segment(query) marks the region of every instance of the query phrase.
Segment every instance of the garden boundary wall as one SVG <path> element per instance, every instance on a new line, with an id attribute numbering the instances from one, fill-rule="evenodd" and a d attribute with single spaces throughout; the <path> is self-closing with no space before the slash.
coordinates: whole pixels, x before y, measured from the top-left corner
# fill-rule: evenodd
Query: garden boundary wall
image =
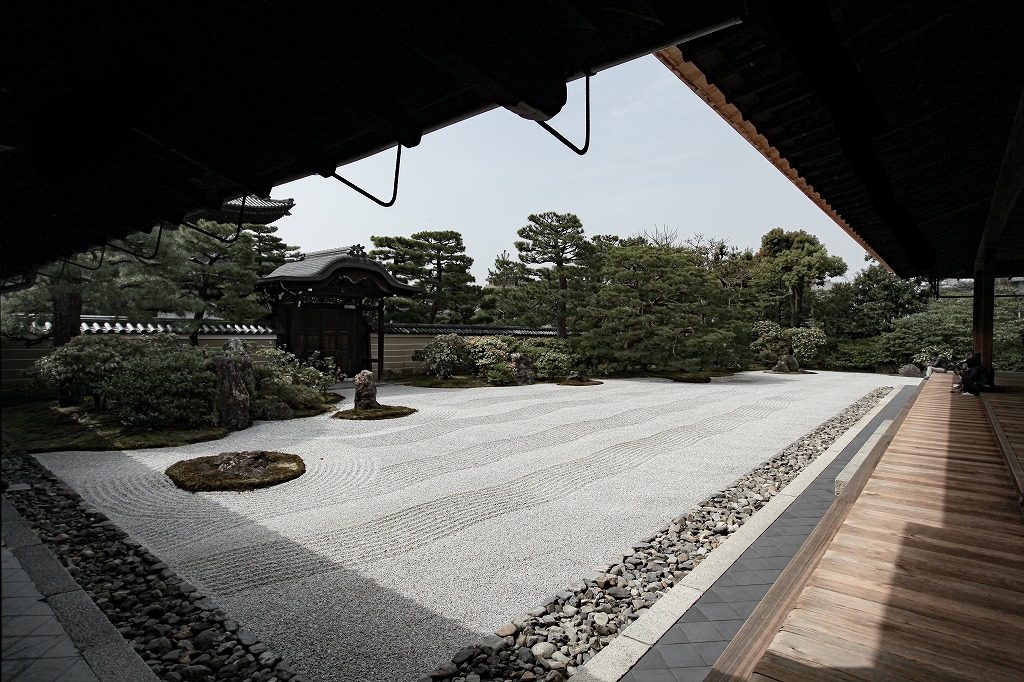
<path id="1" fill-rule="evenodd" d="M 557 337 L 555 329 L 470 325 L 386 324 L 384 338 L 385 375 L 390 376 L 409 376 L 419 372 L 421 363 L 416 359 L 418 351 L 438 335 L 454 333 L 465 337 L 506 335 L 516 337 Z M 0 339 L 0 391 L 5 392 L 28 389 L 32 382 L 29 374 L 35 362 L 53 351 L 52 343 L 48 340 L 29 346 L 23 341 Z M 211 322 L 201 328 L 198 345 L 220 347 L 229 339 L 238 338 L 250 344 L 272 347 L 276 344 L 276 332 L 271 328 L 260 325 L 243 325 Z M 160 333 L 172 333 L 185 344 L 189 335 L 176 332 L 171 324 L 139 324 L 107 320 L 101 321 L 89 320 L 82 323 L 82 334 L 139 336 Z M 373 332 L 370 336 L 370 347 L 375 361 L 377 350 L 377 335 Z"/>

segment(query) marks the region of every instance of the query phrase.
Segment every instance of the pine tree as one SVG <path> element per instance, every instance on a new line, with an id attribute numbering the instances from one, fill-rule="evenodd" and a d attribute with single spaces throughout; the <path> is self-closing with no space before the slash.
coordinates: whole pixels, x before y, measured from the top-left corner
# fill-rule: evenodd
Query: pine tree
<path id="1" fill-rule="evenodd" d="M 419 231 L 408 237 L 371 236 L 376 249 L 370 251 L 371 256 L 381 261 L 395 277 L 420 288 L 421 294 L 418 299 L 395 299 L 389 306 L 391 321 L 438 323 L 467 323 L 473 315 L 479 295 L 479 288 L 474 284 L 475 278 L 469 270 L 474 260 L 466 254 L 462 236 L 457 230 Z"/>
<path id="2" fill-rule="evenodd" d="M 539 266 L 529 269 L 539 281 L 546 282 L 555 290 L 554 322 L 558 335 L 565 338 L 568 334 L 567 321 L 569 311 L 570 283 L 576 276 L 575 266 L 587 244 L 580 219 L 573 214 L 561 214 L 553 212 L 528 215 L 529 224 L 519 229 L 517 233 L 521 239 L 515 242 L 521 263 Z"/>
<path id="3" fill-rule="evenodd" d="M 244 224 L 244 230 L 252 236 L 253 247 L 255 254 L 255 263 L 256 271 L 259 277 L 264 277 L 277 268 L 287 262 L 298 260 L 301 255 L 299 247 L 286 244 L 284 240 L 276 235 L 278 228 L 273 225 Z"/>

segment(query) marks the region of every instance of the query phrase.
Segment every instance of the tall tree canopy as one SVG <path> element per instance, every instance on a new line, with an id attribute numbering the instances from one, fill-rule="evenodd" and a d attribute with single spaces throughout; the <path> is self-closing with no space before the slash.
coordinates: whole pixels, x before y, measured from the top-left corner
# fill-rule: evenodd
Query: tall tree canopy
<path id="1" fill-rule="evenodd" d="M 4 296 L 0 312 L 0 327 L 4 336 L 31 342 L 48 338 L 58 347 L 80 333 L 82 313 L 129 317 L 141 321 L 153 316 L 176 299 L 177 284 L 160 266 L 159 258 L 166 258 L 169 239 L 165 234 L 161 240 L 161 248 L 154 259 L 135 258 L 126 252 L 153 255 L 157 234 L 155 230 L 152 235 L 136 234 L 122 240 L 116 240 L 105 249 L 98 249 L 40 268 L 36 282 L 32 287 Z M 50 332 L 45 334 L 40 331 L 45 323 L 51 323 Z"/>
<path id="2" fill-rule="evenodd" d="M 582 330 L 581 345 L 595 362 L 619 370 L 669 369 L 690 371 L 737 366 L 739 362 L 737 336 L 743 334 L 744 324 L 733 317 L 726 306 L 726 291 L 713 275 L 701 267 L 692 250 L 632 242 L 608 247 L 601 275 L 604 285 L 597 288 L 577 313 Z"/>
<path id="3" fill-rule="evenodd" d="M 530 269 L 538 281 L 546 283 L 555 290 L 554 322 L 558 335 L 562 337 L 568 336 L 567 322 L 571 281 L 576 276 L 575 266 L 587 244 L 581 221 L 575 214 L 546 212 L 528 215 L 529 224 L 519 229 L 517 233 L 520 239 L 515 242 L 521 263 L 537 266 Z"/>
<path id="4" fill-rule="evenodd" d="M 829 255 L 823 244 L 813 235 L 801 230 L 788 232 L 775 227 L 763 236 L 756 263 L 753 268 L 753 281 L 761 290 L 766 309 L 793 327 L 800 326 L 806 318 L 805 303 L 813 285 L 823 285 L 828 278 L 843 275 L 847 269 L 845 262 L 839 257 Z M 788 309 L 788 317 L 783 315 Z"/>
<path id="5" fill-rule="evenodd" d="M 287 244 L 283 239 L 276 234 L 278 230 L 277 225 L 245 224 L 244 228 L 247 233 L 251 234 L 255 259 L 254 260 L 257 275 L 262 278 L 286 262 L 298 260 L 301 255 L 299 247 Z"/>
<path id="6" fill-rule="evenodd" d="M 480 304 L 473 319 L 474 323 L 510 326 L 515 325 L 538 327 L 550 324 L 553 318 L 554 301 L 551 288 L 541 281 L 521 262 L 513 258 L 505 251 L 495 259 L 494 268 L 488 270 L 487 285 L 481 292 Z"/>
<path id="7" fill-rule="evenodd" d="M 920 281 L 902 279 L 876 263 L 857 273 L 851 282 L 836 283 L 828 289 L 816 292 L 814 304 L 813 318 L 826 332 L 830 337 L 850 339 L 865 338 L 891 331 L 897 321 L 922 310 L 927 304 L 927 290 Z"/>
<path id="8" fill-rule="evenodd" d="M 408 237 L 371 236 L 375 248 L 369 254 L 383 263 L 394 276 L 419 288 L 422 293 L 418 299 L 395 299 L 389 306 L 391 321 L 438 323 L 467 323 L 472 318 L 479 296 L 479 288 L 475 284 L 475 278 L 469 270 L 474 260 L 467 255 L 461 233 L 449 230 L 417 232 Z"/>

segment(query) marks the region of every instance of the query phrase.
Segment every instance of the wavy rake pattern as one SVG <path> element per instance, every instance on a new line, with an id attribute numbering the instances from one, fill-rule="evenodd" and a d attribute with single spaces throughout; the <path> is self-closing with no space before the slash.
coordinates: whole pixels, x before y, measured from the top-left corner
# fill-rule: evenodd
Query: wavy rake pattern
<path id="1" fill-rule="evenodd" d="M 434 421 L 407 429 L 383 434 L 364 434 L 363 439 L 348 438 L 345 444 L 360 448 L 381 448 L 414 443 L 432 438 L 447 436 L 464 429 L 489 424 L 502 424 L 539 418 L 560 410 L 606 403 L 606 400 L 597 399 L 589 400 L 570 400 L 548 403 L 539 403 L 513 410 L 484 415 L 459 417 L 440 421 Z"/>
<path id="2" fill-rule="evenodd" d="M 602 431 L 626 427 L 683 410 L 693 402 L 689 399 L 660 405 L 632 409 L 607 417 L 557 426 L 535 434 L 498 440 L 431 457 L 400 463 L 377 471 L 377 459 L 360 452 L 338 457 L 327 455 L 320 461 L 307 460 L 308 474 L 288 484 L 287 494 L 282 490 L 256 492 L 243 496 L 233 493 L 201 493 L 195 497 L 174 487 L 161 472 L 149 471 L 90 481 L 81 486 L 83 495 L 98 505 L 114 510 L 122 517 L 160 522 L 159 527 L 140 531 L 154 539 L 163 551 L 174 551 L 191 543 L 192 533 L 227 533 L 246 524 L 243 519 L 211 521 L 208 507 L 201 500 L 213 501 L 256 522 L 309 509 L 311 499 L 319 508 L 393 492 L 441 475 L 490 463 L 542 447 L 563 444 Z M 738 389 L 725 389 L 704 399 L 703 404 L 722 401 L 736 394 Z M 167 533 L 165 528 L 167 509 L 175 509 L 175 523 L 182 533 Z M 561 401 L 551 405 L 561 410 Z"/>
<path id="3" fill-rule="evenodd" d="M 801 393 L 795 391 L 777 395 L 701 421 L 671 428 L 631 442 L 606 448 L 582 458 L 565 462 L 489 487 L 432 500 L 374 520 L 337 530 L 320 530 L 266 543 L 211 554 L 187 563 L 187 569 L 219 594 L 230 595 L 315 574 L 323 565 L 322 558 L 327 557 L 340 566 L 371 562 L 411 551 L 495 517 L 546 504 L 575 492 L 589 483 L 621 473 L 652 452 L 664 454 L 739 428 L 757 419 L 764 419 L 798 399 Z M 231 578 L 240 562 L 248 567 L 244 586 Z M 282 579 L 283 571 L 290 577 Z"/>
<path id="4" fill-rule="evenodd" d="M 435 477 L 493 463 L 514 455 L 519 455 L 546 447 L 562 445 L 599 433 L 633 426 L 691 408 L 692 400 L 688 399 L 652 406 L 631 409 L 605 417 L 556 426 L 535 433 L 500 439 L 437 455 L 398 463 L 381 469 L 377 478 L 365 489 L 354 492 L 357 497 L 377 496 L 397 491 Z M 735 395 L 737 390 L 727 390 L 705 398 L 702 406 L 723 401 Z"/>
<path id="5" fill-rule="evenodd" d="M 323 461 L 307 459 L 308 473 L 275 489 L 255 491 L 244 496 L 233 493 L 188 493 L 175 487 L 162 471 L 146 469 L 129 469 L 116 477 L 106 477 L 87 480 L 78 485 L 79 493 L 94 506 L 126 520 L 152 549 L 177 554 L 195 542 L 195 538 L 221 535 L 269 517 L 308 509 L 311 499 L 317 499 L 323 489 L 349 490 L 362 486 L 375 475 L 378 460 L 356 453 L 348 457 L 325 457 Z M 228 514 L 211 513 L 212 504 L 221 504 L 232 512 Z"/>

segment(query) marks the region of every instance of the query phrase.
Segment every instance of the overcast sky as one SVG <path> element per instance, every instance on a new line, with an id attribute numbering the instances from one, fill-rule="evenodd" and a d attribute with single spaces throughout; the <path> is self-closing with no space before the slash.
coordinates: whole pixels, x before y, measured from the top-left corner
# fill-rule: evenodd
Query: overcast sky
<path id="1" fill-rule="evenodd" d="M 597 74 L 591 80 L 592 137 L 589 153 L 579 157 L 536 124 L 500 108 L 426 135 L 418 147 L 403 150 L 398 202 L 392 208 L 381 208 L 334 180 L 315 176 L 276 187 L 272 197 L 296 199 L 292 215 L 277 221 L 280 237 L 308 251 L 358 244 L 371 248 L 370 235 L 408 235 L 421 230 L 453 229 L 462 233 L 479 283 L 503 249 L 515 255 L 516 230 L 527 223 L 528 214 L 549 211 L 577 213 L 587 234 L 629 235 L 656 229 L 676 230 L 682 238 L 697 233 L 723 238 L 740 247 L 757 247 L 762 234 L 772 228 L 803 229 L 819 237 L 831 253 L 842 256 L 852 273 L 864 267 L 863 250 L 845 233 L 652 55 Z M 394 159 L 393 149 L 341 168 L 338 172 L 381 198 L 390 198 Z M 569 85 L 569 103 L 550 124 L 581 146 L 584 135 L 584 91 L 582 79 Z"/>

